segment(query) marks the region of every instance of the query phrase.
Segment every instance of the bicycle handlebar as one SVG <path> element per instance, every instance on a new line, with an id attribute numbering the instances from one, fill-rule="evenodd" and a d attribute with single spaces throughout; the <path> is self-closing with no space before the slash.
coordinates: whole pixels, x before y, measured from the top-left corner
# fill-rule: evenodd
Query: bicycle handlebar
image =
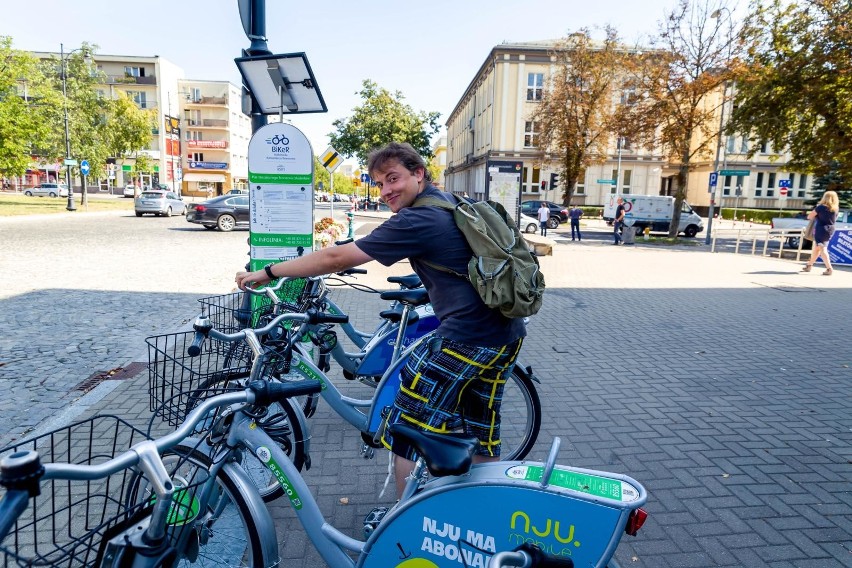
<path id="1" fill-rule="evenodd" d="M 342 276 L 347 276 L 357 274 L 366 274 L 369 272 L 365 269 L 355 268 L 350 268 L 336 273 L 337 275 Z"/>

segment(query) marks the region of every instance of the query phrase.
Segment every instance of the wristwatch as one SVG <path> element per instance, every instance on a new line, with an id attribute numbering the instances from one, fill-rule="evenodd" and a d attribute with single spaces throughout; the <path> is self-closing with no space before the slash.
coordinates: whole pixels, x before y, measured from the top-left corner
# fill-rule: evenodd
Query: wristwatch
<path id="1" fill-rule="evenodd" d="M 269 264 L 264 266 L 264 270 L 269 278 L 272 280 L 276 279 L 276 277 L 271 270 L 272 264 Z"/>

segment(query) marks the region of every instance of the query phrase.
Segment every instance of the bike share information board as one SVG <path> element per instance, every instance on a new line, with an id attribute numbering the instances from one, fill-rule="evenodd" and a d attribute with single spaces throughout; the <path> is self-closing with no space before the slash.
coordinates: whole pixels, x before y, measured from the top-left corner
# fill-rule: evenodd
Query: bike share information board
<path id="1" fill-rule="evenodd" d="M 313 154 L 311 146 L 304 134 L 293 125 L 281 123 L 274 123 L 264 126 L 255 132 L 249 144 L 248 155 L 248 174 L 250 190 L 250 270 L 255 271 L 270 263 L 289 260 L 311 251 L 313 244 Z"/>

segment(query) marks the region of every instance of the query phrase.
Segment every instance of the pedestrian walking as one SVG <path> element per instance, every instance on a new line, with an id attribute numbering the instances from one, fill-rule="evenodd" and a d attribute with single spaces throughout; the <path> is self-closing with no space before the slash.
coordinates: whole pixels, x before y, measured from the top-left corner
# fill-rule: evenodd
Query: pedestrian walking
<path id="1" fill-rule="evenodd" d="M 625 213 L 625 209 L 622 197 L 617 198 L 617 207 L 613 223 L 614 245 L 620 245 L 622 241 L 621 232 L 623 225 Z"/>
<path id="2" fill-rule="evenodd" d="M 547 224 L 550 218 L 550 210 L 545 202 L 541 202 L 541 205 L 537 212 L 538 219 L 540 224 L 540 236 L 547 236 Z"/>
<path id="3" fill-rule="evenodd" d="M 834 232 L 837 215 L 839 208 L 839 199 L 836 192 L 829 190 L 824 193 L 814 210 L 808 213 L 808 220 L 814 219 L 813 249 L 810 258 L 801 272 L 809 272 L 816 261 L 821 257 L 826 267 L 822 275 L 832 275 L 833 270 L 827 249 L 828 244 Z"/>
<path id="4" fill-rule="evenodd" d="M 576 235 L 576 240 L 581 241 L 580 220 L 583 214 L 582 210 L 579 206 L 575 205 L 569 212 L 570 221 L 571 227 L 571 231 L 572 241 L 574 241 Z"/>

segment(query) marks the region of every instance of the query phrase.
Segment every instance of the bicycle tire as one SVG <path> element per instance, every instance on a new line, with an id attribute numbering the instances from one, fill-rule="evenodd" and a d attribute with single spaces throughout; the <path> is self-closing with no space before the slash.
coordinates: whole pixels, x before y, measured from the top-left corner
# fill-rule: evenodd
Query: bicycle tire
<path id="1" fill-rule="evenodd" d="M 198 568 L 208 566 L 272 566 L 278 561 L 277 539 L 271 519 L 258 519 L 253 512 L 257 507 L 252 507 L 241 492 L 240 485 L 226 468 L 221 468 L 216 475 L 215 499 L 208 503 L 205 511 L 198 511 L 193 522 L 189 524 L 177 524 L 168 528 L 173 546 L 177 546 L 173 566 Z M 192 447 L 179 445 L 163 453 L 162 458 L 168 472 L 177 484 L 187 487 L 202 483 L 213 464 L 207 454 Z M 139 503 L 150 498 L 145 479 L 140 473 L 128 487 L 127 504 Z M 259 509 L 266 510 L 260 504 Z"/>
<path id="2" fill-rule="evenodd" d="M 298 406 L 288 398 L 269 407 L 266 416 L 258 421 L 258 425 L 263 428 L 270 437 L 278 443 L 281 450 L 289 456 L 294 466 L 300 471 L 306 466 L 310 468 L 306 445 L 308 434 L 303 427 L 304 420 L 300 419 Z M 242 451 L 240 465 L 252 481 L 264 501 L 269 503 L 282 496 L 284 492 L 278 481 L 265 465 L 261 463 L 251 451 Z M 243 387 L 246 381 L 220 376 L 215 376 L 202 382 L 189 398 L 187 413 L 199 403 L 208 391 L 219 392 L 235 387 Z"/>
<path id="3" fill-rule="evenodd" d="M 542 412 L 540 400 L 534 381 L 524 375 L 516 366 L 513 370 L 511 377 L 506 383 L 500 410 L 501 418 L 501 461 L 516 461 L 524 459 L 532 449 L 537 439 L 541 426 Z M 518 420 L 523 416 L 526 420 Z"/>

